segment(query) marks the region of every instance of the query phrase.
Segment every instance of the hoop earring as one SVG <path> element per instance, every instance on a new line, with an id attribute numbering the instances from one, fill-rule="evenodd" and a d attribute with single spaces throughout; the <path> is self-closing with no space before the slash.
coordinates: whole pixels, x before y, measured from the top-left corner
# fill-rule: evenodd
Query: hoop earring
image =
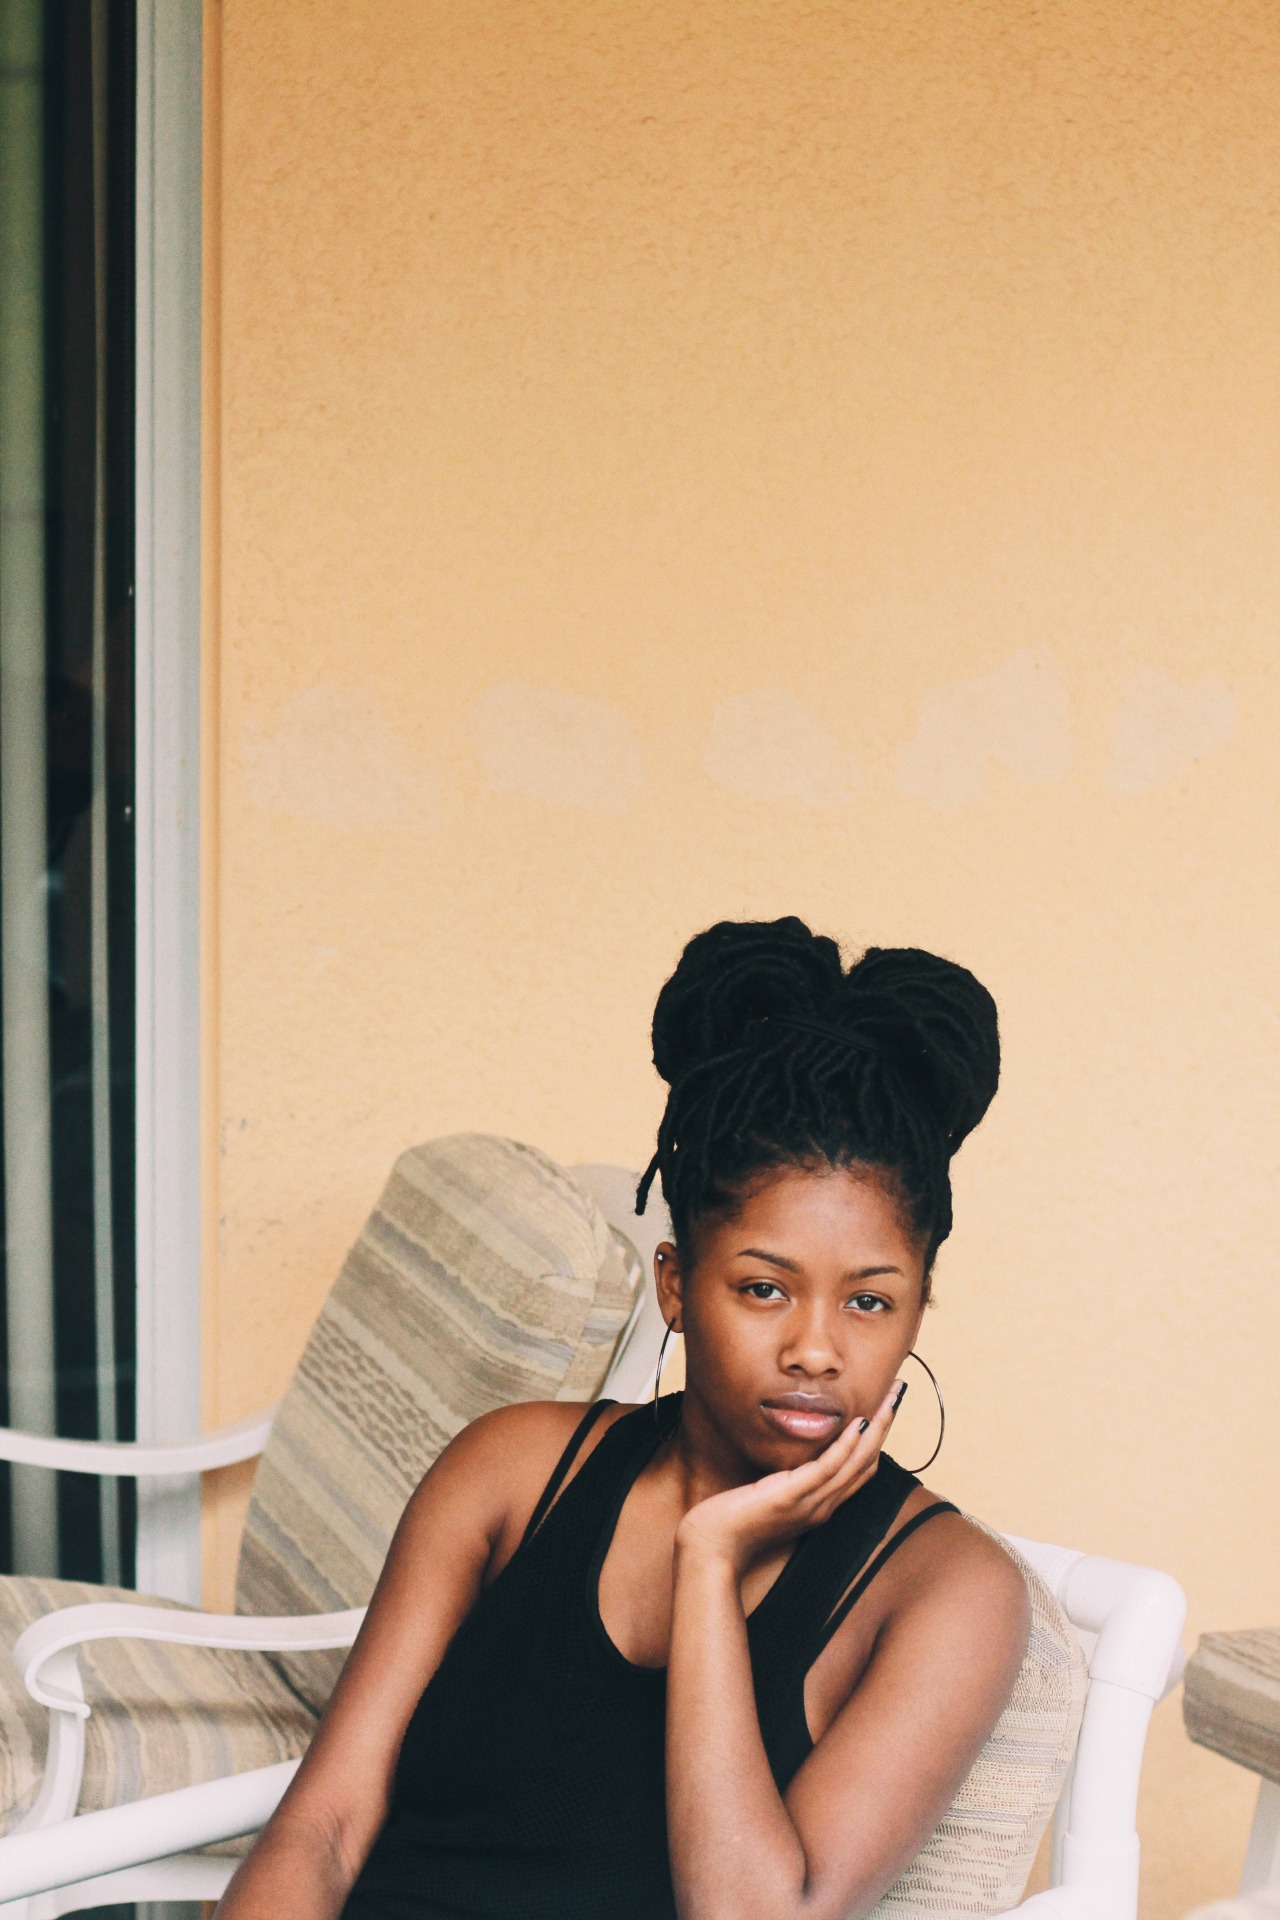
<path id="1" fill-rule="evenodd" d="M 653 1412 L 655 1423 L 659 1421 L 660 1393 L 660 1382 L 668 1343 L 675 1329 L 675 1322 L 666 1325 L 660 1348 L 655 1377 L 653 1401 Z"/>
<path id="2" fill-rule="evenodd" d="M 931 1466 L 940 1453 L 945 1435 L 946 1416 L 944 1402 L 937 1379 L 931 1368 L 913 1348 L 907 1356 L 917 1361 L 930 1380 L 937 1400 L 940 1419 L 940 1429 L 937 1443 L 925 1462 L 920 1467 L 905 1470 L 916 1475 L 923 1473 Z"/>

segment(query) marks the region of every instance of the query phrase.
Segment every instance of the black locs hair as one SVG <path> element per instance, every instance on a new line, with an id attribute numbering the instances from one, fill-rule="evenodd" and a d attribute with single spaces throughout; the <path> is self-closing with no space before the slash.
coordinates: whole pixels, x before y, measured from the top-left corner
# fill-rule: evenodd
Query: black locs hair
<path id="1" fill-rule="evenodd" d="M 670 1089 L 654 1156 L 637 1190 L 637 1211 L 642 1213 L 654 1178 L 660 1174 L 677 1242 L 688 1247 L 695 1222 L 705 1214 L 729 1211 L 753 1175 L 783 1165 L 875 1168 L 892 1187 L 926 1250 L 926 1272 L 953 1223 L 949 1161 L 994 1097 L 1000 1073 L 996 1003 L 970 971 L 924 950 L 871 948 L 846 971 L 836 943 L 790 916 L 773 922 L 721 922 L 691 939 L 657 1001 L 652 1028 L 654 1064 Z"/>

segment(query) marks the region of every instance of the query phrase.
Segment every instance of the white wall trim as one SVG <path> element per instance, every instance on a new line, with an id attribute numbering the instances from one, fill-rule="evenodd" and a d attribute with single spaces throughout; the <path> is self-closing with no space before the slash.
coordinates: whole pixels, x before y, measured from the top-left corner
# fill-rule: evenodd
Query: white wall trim
<path id="1" fill-rule="evenodd" d="M 200 582 L 201 168 L 202 0 L 138 0 L 137 186 L 136 701 L 137 991 L 137 1430 L 140 1440 L 171 1440 L 194 1434 L 200 1427 Z M 199 1483 L 139 1483 L 137 1582 L 141 1590 L 197 1603 L 200 1597 Z"/>

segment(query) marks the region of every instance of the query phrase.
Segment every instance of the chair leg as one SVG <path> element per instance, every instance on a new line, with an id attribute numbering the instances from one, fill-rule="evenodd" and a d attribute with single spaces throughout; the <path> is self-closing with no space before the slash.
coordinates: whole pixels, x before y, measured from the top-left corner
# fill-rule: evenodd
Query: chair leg
<path id="1" fill-rule="evenodd" d="M 1243 1894 L 1280 1887 L 1280 1785 L 1264 1778 L 1261 1782 L 1239 1890 Z"/>

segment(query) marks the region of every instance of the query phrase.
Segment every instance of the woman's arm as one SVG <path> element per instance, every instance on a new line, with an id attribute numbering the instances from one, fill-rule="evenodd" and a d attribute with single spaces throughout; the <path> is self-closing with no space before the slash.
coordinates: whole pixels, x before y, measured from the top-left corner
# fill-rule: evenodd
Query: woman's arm
<path id="1" fill-rule="evenodd" d="M 1006 1700 L 1025 1648 L 1029 1605 L 1020 1574 L 1000 1549 L 956 1518 L 931 1522 L 948 1533 L 945 1579 L 932 1578 L 888 1620 L 860 1682 L 790 1786 L 784 1802 L 773 1781 L 757 1719 L 740 1585 L 747 1539 L 778 1538 L 783 1500 L 823 1516 L 869 1475 L 891 1416 L 887 1403 L 864 1437 L 849 1430 L 815 1463 L 704 1503 L 692 1511 L 677 1536 L 675 1597 L 668 1683 L 668 1814 L 673 1873 L 680 1920 L 839 1920 L 866 1913 L 919 1849 L 950 1803 Z M 897 1558 L 900 1565 L 938 1551 L 920 1535 Z M 745 1496 L 758 1496 L 754 1519 Z M 760 1510 L 775 1503 L 767 1525 Z"/>
<path id="2" fill-rule="evenodd" d="M 454 1440 L 426 1475 L 404 1512 L 359 1636 L 299 1772 L 218 1906 L 218 1920 L 336 1920 L 387 1814 L 396 1759 L 411 1713 L 458 1627 L 490 1576 L 510 1557 L 551 1467 L 581 1414 L 581 1407 L 536 1404 L 499 1410 L 477 1421 Z"/>

